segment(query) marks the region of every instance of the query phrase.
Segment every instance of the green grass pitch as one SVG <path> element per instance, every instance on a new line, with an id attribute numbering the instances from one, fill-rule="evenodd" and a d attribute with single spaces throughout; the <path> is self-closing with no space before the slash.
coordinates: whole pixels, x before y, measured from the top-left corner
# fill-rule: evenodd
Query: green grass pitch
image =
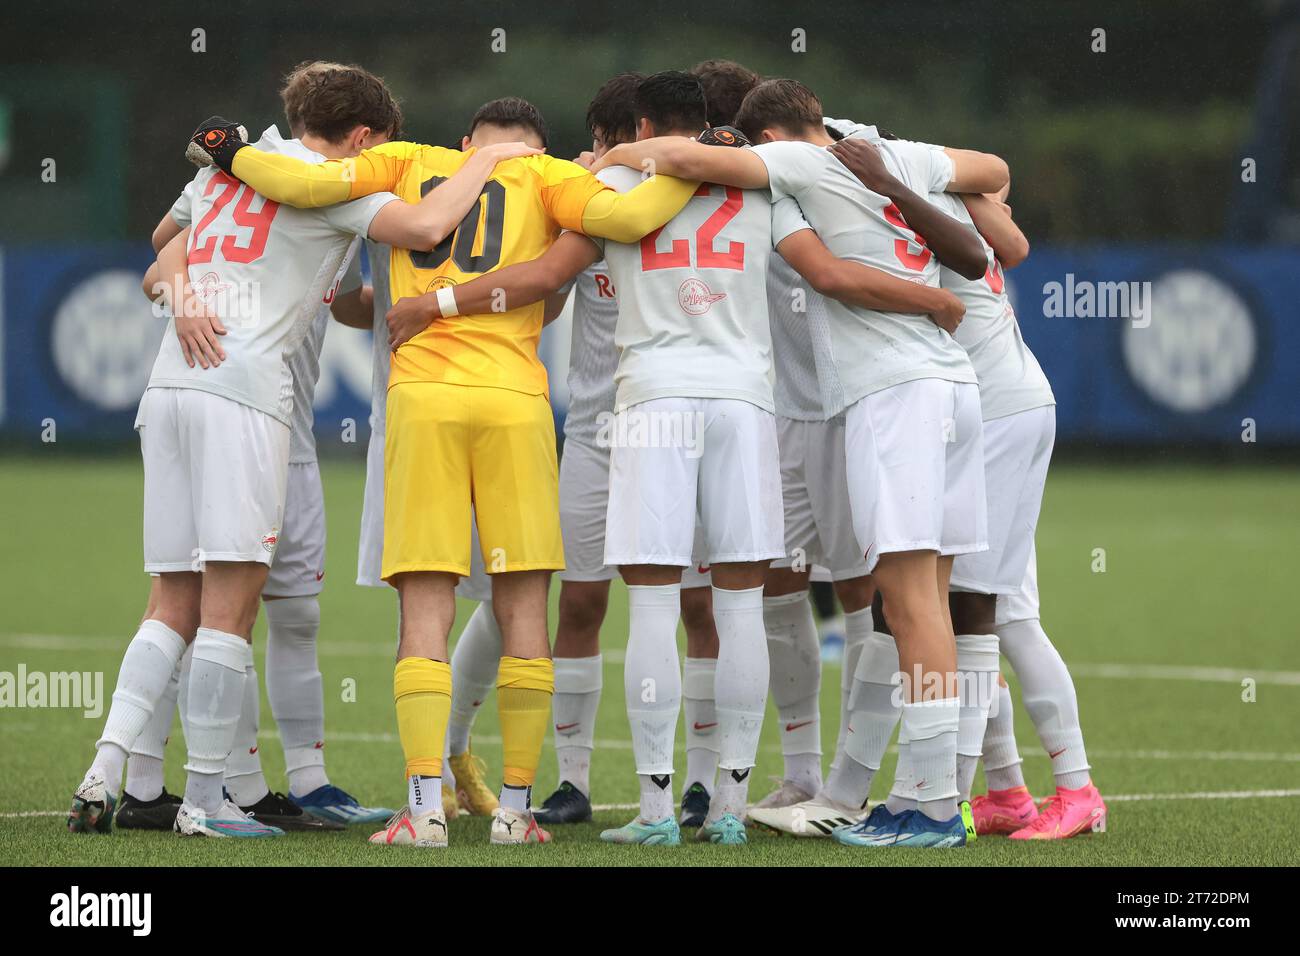
<path id="1" fill-rule="evenodd" d="M 370 848 L 363 830 L 262 841 L 181 841 L 168 834 L 69 835 L 61 815 L 90 758 L 102 721 L 68 709 L 0 709 L 0 841 L 7 864 L 116 865 L 638 865 L 1282 865 L 1300 859 L 1300 651 L 1289 596 L 1300 529 L 1300 479 L 1292 469 L 1212 469 L 1191 465 L 1123 466 L 1058 467 L 1050 479 L 1038 541 L 1045 627 L 1074 669 L 1095 780 L 1110 803 L 1109 832 L 1057 844 L 1018 845 L 989 837 L 962 851 L 854 851 L 828 843 L 753 833 L 748 847 L 623 848 L 599 844 L 598 829 L 630 819 L 630 809 L 602 809 L 592 825 L 557 829 L 551 847 L 490 848 L 485 820 L 454 821 L 449 851 L 437 853 Z M 5 540 L 0 586 L 0 671 L 104 671 L 104 697 L 111 694 L 121 653 L 144 606 L 148 584 L 140 570 L 140 466 L 136 459 L 76 460 L 51 451 L 48 458 L 8 459 L 0 468 Z M 326 692 L 328 769 L 333 780 L 371 804 L 399 805 L 405 793 L 390 697 L 395 618 L 394 594 L 353 585 L 363 472 L 360 460 L 330 462 L 323 468 L 329 518 L 329 546 L 320 658 Z M 621 693 L 621 650 L 626 632 L 626 604 L 618 584 L 603 634 L 607 672 L 593 771 L 594 799 L 600 805 L 632 803 L 637 794 Z M 1029 787 L 1041 795 L 1051 786 L 1049 767 L 1022 707 L 1016 719 Z M 475 731 L 475 749 L 499 777 L 500 749 L 494 705 L 487 703 Z M 827 666 L 823 678 L 823 740 L 828 764 L 838 719 L 838 668 Z M 752 796 L 759 797 L 781 764 L 773 716 L 765 730 Z M 285 789 L 282 760 L 268 706 L 263 703 L 264 766 L 273 789 Z M 184 755 L 179 731 L 168 750 L 168 789 L 182 790 Z M 549 739 L 535 795 L 539 802 L 557 782 Z M 893 771 L 890 755 L 872 796 L 881 796 Z M 357 700 L 344 703 L 343 686 L 354 679 Z"/>

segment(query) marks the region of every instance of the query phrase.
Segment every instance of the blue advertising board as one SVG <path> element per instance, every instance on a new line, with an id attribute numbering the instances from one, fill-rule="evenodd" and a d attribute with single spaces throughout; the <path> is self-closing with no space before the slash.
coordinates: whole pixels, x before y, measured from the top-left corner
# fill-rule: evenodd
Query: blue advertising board
<path id="1" fill-rule="evenodd" d="M 1300 446 L 1300 249 L 1281 247 L 1109 247 L 1081 249 L 1035 248 L 1029 260 L 1006 276 L 1025 337 L 1049 376 L 1058 398 L 1058 440 L 1104 443 L 1238 443 L 1249 424 L 1259 444 Z M 60 439 L 105 443 L 133 441 L 132 421 L 165 325 L 140 292 L 140 277 L 152 257 L 147 245 L 108 245 L 12 246 L 0 248 L 0 430 L 5 440 L 40 442 L 52 423 Z M 369 408 L 370 342 L 369 334 L 332 326 L 327 340 L 316 404 L 318 433 L 338 441 L 338 423 L 355 420 L 363 436 Z M 567 404 L 563 384 L 568 348 L 568 324 L 556 323 L 545 335 L 542 354 L 551 370 L 553 399 L 559 417 Z"/>

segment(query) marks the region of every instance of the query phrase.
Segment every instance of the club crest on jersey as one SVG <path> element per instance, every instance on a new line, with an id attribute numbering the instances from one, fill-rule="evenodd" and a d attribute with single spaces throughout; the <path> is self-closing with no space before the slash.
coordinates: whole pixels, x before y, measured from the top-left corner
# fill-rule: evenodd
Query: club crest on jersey
<path id="1" fill-rule="evenodd" d="M 278 529 L 274 529 L 262 538 L 262 546 L 267 553 L 273 553 L 278 543 Z"/>
<path id="2" fill-rule="evenodd" d="M 685 280 L 679 288 L 678 295 L 679 304 L 683 311 L 690 315 L 702 315 L 709 311 L 711 305 L 727 297 L 725 293 L 713 293 L 704 281 L 698 278 L 693 277 Z"/>
<path id="3" fill-rule="evenodd" d="M 194 290 L 196 295 L 210 305 L 215 305 L 218 298 L 229 293 L 234 287 L 231 283 L 225 282 L 214 272 L 207 272 L 200 277 L 194 285 Z"/>
<path id="4" fill-rule="evenodd" d="M 260 312 L 260 283 L 256 281 L 248 282 L 231 282 L 223 280 L 217 272 L 209 270 L 192 283 L 195 296 L 212 312 L 220 316 L 227 328 L 252 328 L 256 326 Z"/>

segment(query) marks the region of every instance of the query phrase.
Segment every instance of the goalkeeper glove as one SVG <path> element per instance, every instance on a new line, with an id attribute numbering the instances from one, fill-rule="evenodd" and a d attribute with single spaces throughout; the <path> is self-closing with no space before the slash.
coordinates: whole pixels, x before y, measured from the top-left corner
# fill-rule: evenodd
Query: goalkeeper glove
<path id="1" fill-rule="evenodd" d="M 199 167 L 215 165 L 232 175 L 233 160 L 238 150 L 248 145 L 246 141 L 247 133 L 243 126 L 231 122 L 220 116 L 213 116 L 203 122 L 195 131 L 186 150 L 186 158 Z"/>
<path id="2" fill-rule="evenodd" d="M 740 130 L 734 127 L 726 125 L 706 128 L 699 136 L 697 141 L 703 144 L 737 147 L 751 146 L 750 142 Z"/>

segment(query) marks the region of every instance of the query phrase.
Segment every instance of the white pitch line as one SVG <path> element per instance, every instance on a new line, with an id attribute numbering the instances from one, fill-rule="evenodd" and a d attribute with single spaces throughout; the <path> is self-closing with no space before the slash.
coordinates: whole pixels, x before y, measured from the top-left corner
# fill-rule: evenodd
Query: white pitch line
<path id="1" fill-rule="evenodd" d="M 1300 797 L 1300 789 L 1276 789 L 1272 790 L 1233 791 L 1210 791 L 1185 793 L 1107 794 L 1104 799 L 1109 803 L 1190 800 L 1268 799 Z M 0 819 L 40 818 L 65 816 L 67 811 L 28 810 L 24 811 L 0 812 Z M 593 804 L 593 811 L 633 810 L 639 808 L 639 804 L 632 803 Z"/>
<path id="2" fill-rule="evenodd" d="M 1255 799 L 1300 797 L 1300 789 L 1277 789 L 1271 790 L 1237 791 L 1212 791 L 1175 794 L 1161 794 L 1157 793 L 1117 795 L 1108 795 L 1103 798 L 1108 802 L 1127 802 L 1181 800 Z"/>
<path id="3" fill-rule="evenodd" d="M 1300 686 L 1300 671 L 1270 671 L 1208 666 L 1148 664 L 1092 663 L 1072 662 L 1067 664 L 1071 674 L 1076 677 L 1112 679 L 1145 680 L 1174 680 L 1239 684 L 1243 681 L 1249 679 L 1261 684 L 1275 684 L 1287 686 Z"/>
<path id="4" fill-rule="evenodd" d="M 1088 751 L 1093 758 L 1112 760 L 1152 760 L 1221 762 L 1300 763 L 1300 753 L 1243 751 L 1111 750 L 1099 749 Z M 329 740 L 360 743 L 400 743 L 398 735 L 392 732 L 361 732 L 337 731 L 326 734 Z M 632 750 L 632 744 L 629 740 L 597 739 L 593 741 L 595 747 L 604 750 Z M 1025 759 L 1050 759 L 1034 742 L 1017 742 Z M 498 735 L 475 735 L 473 739 L 483 744 L 500 745 L 503 739 Z M 259 739 L 278 740 L 277 731 L 265 729 L 259 732 Z M 762 752 L 775 753 L 780 751 L 779 745 L 770 744 L 760 747 Z M 890 746 L 888 753 L 897 753 L 897 746 Z"/>
<path id="5" fill-rule="evenodd" d="M 1068 669 L 1077 678 L 1119 680 L 1162 680 L 1240 684 L 1245 679 L 1252 679 L 1258 684 L 1300 687 L 1300 671 L 1270 670 L 1204 665 L 1170 665 L 1160 664 L 1071 662 Z M 125 650 L 129 637 L 51 635 L 31 633 L 0 633 L 0 647 L 62 652 Z M 321 641 L 318 645 L 319 655 L 326 657 L 382 657 L 391 659 L 396 651 L 394 642 L 386 639 L 371 641 Z M 622 649 L 614 648 L 601 651 L 605 666 L 619 666 L 625 657 Z M 833 669 L 838 664 L 827 664 Z"/>

